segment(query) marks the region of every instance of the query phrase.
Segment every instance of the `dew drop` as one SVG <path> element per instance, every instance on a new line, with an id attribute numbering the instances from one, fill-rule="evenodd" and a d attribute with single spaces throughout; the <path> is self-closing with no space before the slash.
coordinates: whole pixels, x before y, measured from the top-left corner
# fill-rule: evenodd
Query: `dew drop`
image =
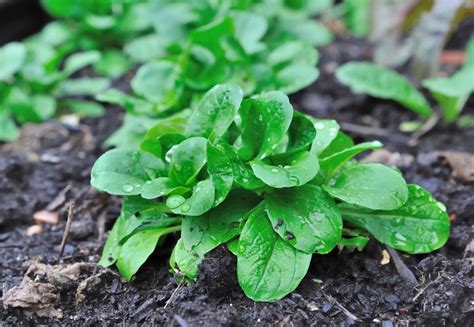
<path id="1" fill-rule="evenodd" d="M 150 179 L 155 179 L 157 176 L 156 172 L 153 169 L 147 168 L 146 167 L 145 171 L 147 175 Z"/>
<path id="2" fill-rule="evenodd" d="M 374 141 L 370 144 L 374 147 L 379 147 L 383 145 L 380 141 Z"/>
<path id="3" fill-rule="evenodd" d="M 128 184 L 124 184 L 122 187 L 122 190 L 127 193 L 129 193 L 133 191 L 134 190 L 134 186 L 130 184 L 126 183 Z"/>
<path id="4" fill-rule="evenodd" d="M 443 211 L 446 211 L 446 208 L 444 204 L 440 202 L 438 202 L 437 201 L 436 206 Z"/>
<path id="5" fill-rule="evenodd" d="M 294 186 L 298 186 L 300 183 L 300 181 L 298 177 L 294 176 L 290 176 L 289 178 L 290 184 Z"/>
<path id="6" fill-rule="evenodd" d="M 392 218 L 390 222 L 393 227 L 398 227 L 402 225 L 403 225 L 403 221 L 402 218 L 394 218 L 393 220 Z"/>
<path id="7" fill-rule="evenodd" d="M 319 123 L 319 122 L 317 123 L 313 126 L 317 129 L 323 129 L 325 128 L 325 124 L 323 123 Z"/>
<path id="8" fill-rule="evenodd" d="M 184 203 L 181 209 L 182 212 L 188 212 L 190 210 L 191 206 L 190 204 L 186 203 L 185 205 Z"/>
<path id="9" fill-rule="evenodd" d="M 271 172 L 276 173 L 278 172 L 278 169 L 277 168 L 273 168 L 272 167 Z"/>
<path id="10" fill-rule="evenodd" d="M 167 199 L 166 204 L 169 208 L 173 209 L 176 208 L 185 202 L 185 198 L 183 196 L 179 195 L 172 195 Z"/>

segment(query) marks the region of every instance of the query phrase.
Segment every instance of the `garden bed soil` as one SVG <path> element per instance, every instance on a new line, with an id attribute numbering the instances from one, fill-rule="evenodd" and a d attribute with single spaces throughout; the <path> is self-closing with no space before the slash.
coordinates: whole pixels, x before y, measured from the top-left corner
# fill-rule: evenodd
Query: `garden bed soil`
<path id="1" fill-rule="evenodd" d="M 321 76 L 316 83 L 292 97 L 292 102 L 298 109 L 318 117 L 331 117 L 341 122 L 344 130 L 358 141 L 378 139 L 384 143 L 388 151 L 370 155 L 370 159 L 397 165 L 404 173 L 407 180 L 425 187 L 446 205 L 452 221 L 451 237 L 445 247 L 431 254 L 419 255 L 392 254 L 387 264 L 387 248 L 372 240 L 362 253 L 335 250 L 326 256 L 315 255 L 308 274 L 295 292 L 274 303 L 257 303 L 245 297 L 237 282 L 235 257 L 222 247 L 208 256 L 200 267 L 201 273 L 194 285 L 178 285 L 168 270 L 168 251 L 157 252 L 150 258 L 131 283 L 124 282 L 114 269 L 108 270 L 92 265 L 86 265 L 65 284 L 51 282 L 53 274 L 61 274 L 58 269 L 45 273 L 40 263 L 56 266 L 70 202 L 75 202 L 71 231 L 60 262 L 63 267 L 70 267 L 75 263 L 95 263 L 99 258 L 105 238 L 120 210 L 119 199 L 92 190 L 88 184 L 91 165 L 103 151 L 101 144 L 118 126 L 123 113 L 117 108 L 108 108 L 106 116 L 98 119 L 83 119 L 78 126 L 69 126 L 56 121 L 38 125 L 24 126 L 21 140 L 0 146 L 0 295 L 5 296 L 8 290 L 20 284 L 29 266 L 33 265 L 28 275 L 33 284 L 46 283 L 53 294 L 35 299 L 33 289 L 31 303 L 22 302 L 29 310 L 0 306 L 0 326 L 55 324 L 90 326 L 113 325 L 225 326 L 244 325 L 279 325 L 283 326 L 320 325 L 346 326 L 351 325 L 398 326 L 474 326 L 473 232 L 474 186 L 469 174 L 459 175 L 459 171 L 470 167 L 451 167 L 449 159 L 454 149 L 469 159 L 474 155 L 474 131 L 442 122 L 418 140 L 416 145 L 410 145 L 410 135 L 399 132 L 399 122 L 416 119 L 413 114 L 394 103 L 353 94 L 334 79 L 334 71 L 342 62 L 370 58 L 371 48 L 366 43 L 350 39 L 340 40 L 322 49 L 320 62 Z M 34 214 L 47 208 L 59 214 L 59 224 L 42 224 L 42 232 L 29 236 L 35 223 Z M 474 113 L 474 104 L 471 98 L 466 113 Z"/>

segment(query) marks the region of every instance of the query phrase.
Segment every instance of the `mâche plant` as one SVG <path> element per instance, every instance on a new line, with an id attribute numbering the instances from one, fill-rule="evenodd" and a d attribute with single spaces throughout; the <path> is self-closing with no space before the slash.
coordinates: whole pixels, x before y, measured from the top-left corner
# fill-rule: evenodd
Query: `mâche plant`
<path id="1" fill-rule="evenodd" d="M 289 94 L 297 91 L 313 82 L 319 75 L 316 65 L 319 56 L 314 47 L 331 41 L 331 34 L 319 23 L 310 17 L 323 8 L 314 5 L 309 1 L 285 1 L 277 2 L 259 1 L 251 2 L 243 1 L 219 2 L 160 1 L 152 3 L 151 10 L 155 9 L 155 31 L 125 44 L 125 51 L 141 65 L 131 82 L 132 94 L 128 94 L 112 89 L 98 95 L 97 100 L 120 105 L 128 111 L 124 124 L 105 144 L 117 147 L 137 145 L 149 125 L 156 123 L 156 118 L 165 117 L 183 108 L 191 107 L 215 84 L 233 82 L 241 85 L 246 95 L 272 90 L 279 90 Z M 131 139 L 125 136 L 131 132 L 138 137 Z M 137 119 L 130 116 L 150 117 Z"/>
<path id="2" fill-rule="evenodd" d="M 92 96 L 95 92 L 109 88 L 110 82 L 107 78 L 73 78 L 73 74 L 83 68 L 91 65 L 100 60 L 100 53 L 96 51 L 87 51 L 75 53 L 62 60 L 64 63 L 62 68 L 52 63 L 57 60 L 57 53 L 51 43 L 42 42 L 42 33 L 22 43 L 16 42 L 9 43 L 0 48 L 0 141 L 11 141 L 17 138 L 20 132 L 17 124 L 32 122 L 40 122 L 52 118 L 58 110 L 69 110 L 81 116 L 101 116 L 105 109 L 98 103 L 72 97 L 81 96 Z M 49 40 L 54 43 L 54 39 Z"/>
<path id="3" fill-rule="evenodd" d="M 130 280 L 165 236 L 174 239 L 180 233 L 169 262 L 178 278 L 193 280 L 198 276 L 200 264 L 208 252 L 223 244 L 237 256 L 237 275 L 240 285 L 247 296 L 258 301 L 275 301 L 293 291 L 305 275 L 314 254 L 327 254 L 339 245 L 362 249 L 370 237 L 406 253 L 425 253 L 438 249 L 448 238 L 450 223 L 444 206 L 433 198 L 428 191 L 416 185 L 407 184 L 398 170 L 376 163 L 359 163 L 353 158 L 364 151 L 381 148 L 382 144 L 376 141 L 356 144 L 331 120 L 317 120 L 294 111 L 286 95 L 280 91 L 271 91 L 244 98 L 244 90 L 235 84 L 219 84 L 208 91 L 192 111 L 185 111 L 160 121 L 146 135 L 139 149 L 113 149 L 102 155 L 92 168 L 91 183 L 96 189 L 124 197 L 122 210 L 107 240 L 100 263 L 104 266 L 116 265 L 123 276 Z"/>

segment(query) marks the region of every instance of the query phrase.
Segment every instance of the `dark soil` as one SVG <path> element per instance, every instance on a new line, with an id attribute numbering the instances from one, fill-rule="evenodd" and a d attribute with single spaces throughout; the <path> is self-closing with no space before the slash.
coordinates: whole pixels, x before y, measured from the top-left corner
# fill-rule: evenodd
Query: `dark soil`
<path id="1" fill-rule="evenodd" d="M 292 102 L 302 110 L 318 117 L 331 117 L 341 122 L 345 130 L 358 141 L 377 139 L 383 141 L 390 152 L 387 160 L 393 160 L 403 170 L 408 181 L 420 184 L 445 203 L 452 218 L 451 238 L 445 247 L 428 255 L 400 255 L 401 259 L 416 277 L 418 285 L 411 284 L 397 270 L 392 259 L 389 264 L 380 264 L 385 247 L 372 240 L 361 254 L 335 251 L 328 255 L 314 257 L 309 273 L 294 293 L 275 303 L 256 303 L 245 297 L 236 280 L 236 259 L 223 248 L 216 249 L 201 265 L 201 273 L 195 284 L 179 287 L 168 270 L 167 255 L 156 252 L 131 283 L 126 283 L 115 273 L 100 274 L 101 268 L 82 274 L 77 283 L 95 275 L 97 282 L 82 290 L 83 301 L 76 303 L 75 287 L 61 291 L 57 308 L 63 310 L 63 318 L 28 316 L 20 309 L 0 307 L 0 326 L 55 324 L 90 326 L 113 325 L 227 326 L 240 325 L 321 325 L 344 326 L 352 325 L 397 326 L 474 326 L 474 260 L 468 246 L 473 239 L 474 183 L 454 179 L 452 169 L 436 150 L 455 150 L 474 154 L 474 131 L 442 123 L 421 138 L 416 146 L 409 145 L 410 135 L 399 132 L 398 126 L 402 121 L 417 119 L 414 115 L 394 103 L 352 94 L 334 79 L 333 73 L 339 64 L 351 60 L 370 58 L 371 46 L 356 40 L 342 40 L 323 48 L 320 66 L 322 74 L 317 82 L 292 98 Z M 24 134 L 18 142 L 0 147 L 0 282 L 3 294 L 20 283 L 30 262 L 37 261 L 54 265 L 58 262 L 59 247 L 65 226 L 69 201 L 75 201 L 75 213 L 70 235 L 61 261 L 65 266 L 78 262 L 97 262 L 106 235 L 119 211 L 119 200 L 96 192 L 89 187 L 89 173 L 93 162 L 102 151 L 100 144 L 118 126 L 121 113 L 117 108 L 110 108 L 104 118 L 83 120 L 77 128 L 52 122 L 23 128 Z M 66 190 L 64 199 L 57 200 L 60 222 L 56 225 L 45 225 L 42 233 L 27 237 L 25 229 L 34 224 L 33 213 L 46 208 L 62 190 Z M 466 112 L 474 113 L 472 98 Z"/>

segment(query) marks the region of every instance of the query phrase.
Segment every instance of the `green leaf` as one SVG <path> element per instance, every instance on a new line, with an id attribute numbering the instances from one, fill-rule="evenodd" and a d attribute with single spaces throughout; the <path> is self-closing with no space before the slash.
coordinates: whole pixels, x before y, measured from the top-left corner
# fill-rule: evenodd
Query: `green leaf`
<path id="1" fill-rule="evenodd" d="M 171 181 L 179 185 L 187 186 L 193 184 L 196 177 L 207 162 L 206 148 L 207 144 L 207 139 L 200 137 L 193 137 L 187 139 L 170 150 L 167 155 L 171 155 L 169 175 Z"/>
<path id="2" fill-rule="evenodd" d="M 20 136 L 20 131 L 11 117 L 8 112 L 3 110 L 0 107 L 0 141 L 4 141 L 8 142 L 12 141 L 16 139 Z"/>
<path id="3" fill-rule="evenodd" d="M 261 41 L 267 31 L 268 27 L 268 23 L 264 16 L 250 12 L 244 11 L 233 11 L 232 16 L 236 31 L 236 36 L 242 46 L 248 54 L 252 54 L 261 51 L 265 46 Z"/>
<path id="4" fill-rule="evenodd" d="M 334 197 L 344 202 L 357 205 L 375 210 L 392 210 L 400 208 L 408 200 L 408 191 L 406 183 L 401 174 L 393 169 L 377 163 L 369 164 L 358 164 L 345 170 L 327 185 L 323 185 L 324 190 Z"/>
<path id="5" fill-rule="evenodd" d="M 167 198 L 166 204 L 170 209 L 173 213 L 188 216 L 199 216 L 205 213 L 211 209 L 214 203 L 215 195 L 215 190 L 213 184 L 210 180 L 205 180 L 197 183 L 193 190 L 193 194 L 187 199 L 180 195 L 172 195 Z"/>
<path id="6" fill-rule="evenodd" d="M 367 142 L 356 145 L 346 148 L 341 151 L 325 157 L 319 161 L 320 163 L 321 171 L 323 171 L 327 179 L 329 178 L 340 168 L 348 161 L 356 155 L 367 150 L 372 149 L 378 149 L 382 147 L 382 143 L 376 141 L 371 142 Z"/>
<path id="7" fill-rule="evenodd" d="M 180 273 L 193 280 L 198 276 L 199 270 L 198 266 L 203 260 L 206 254 L 218 246 L 218 243 L 210 238 L 205 237 L 200 243 L 200 244 L 191 250 L 186 249 L 183 244 L 183 237 L 178 241 L 173 251 L 173 258 L 175 263 L 174 270 L 178 269 Z"/>
<path id="8" fill-rule="evenodd" d="M 236 189 L 231 191 L 226 199 L 223 203 L 209 211 L 208 215 L 209 223 L 209 231 L 213 237 L 215 239 L 220 243 L 224 243 L 232 239 L 241 232 L 241 224 L 247 214 L 260 202 L 260 198 L 258 197 L 252 192 L 240 189 Z"/>
<path id="9" fill-rule="evenodd" d="M 160 58 L 166 54 L 166 49 L 169 45 L 169 41 L 161 35 L 154 34 L 150 34 L 132 39 L 130 42 L 126 43 L 124 47 L 124 51 L 133 61 L 142 63 L 151 61 L 154 59 Z"/>
<path id="10" fill-rule="evenodd" d="M 107 152 L 100 157 L 95 163 L 92 169 L 91 176 L 91 185 L 101 191 L 116 195 L 136 195 L 140 194 L 143 186 L 147 181 L 154 179 L 164 173 L 164 165 L 162 161 L 149 153 L 137 150 L 119 149 L 115 149 Z"/>
<path id="11" fill-rule="evenodd" d="M 291 94 L 296 92 L 316 81 L 319 76 L 319 71 L 316 67 L 305 65 L 299 64 L 295 64 L 284 68 L 276 73 L 276 86 L 278 90 L 287 94 Z"/>
<path id="12" fill-rule="evenodd" d="M 374 97 L 396 101 L 423 117 L 428 117 L 433 113 L 428 103 L 421 93 L 416 90 L 405 77 L 398 73 L 389 69 L 374 64 L 363 62 L 351 62 L 340 67 L 336 72 L 337 78 L 343 83 L 347 85 L 356 93 L 366 93 Z"/>
<path id="13" fill-rule="evenodd" d="M 112 78 L 117 78 L 121 76 L 131 69 L 132 65 L 126 55 L 120 51 L 114 50 L 104 51 L 99 61 L 95 63 L 94 68 L 97 72 Z"/>
<path id="14" fill-rule="evenodd" d="M 100 104 L 96 102 L 89 101 L 75 100 L 67 100 L 62 102 L 62 105 L 66 108 L 78 114 L 83 117 L 102 117 L 105 113 L 105 108 Z"/>
<path id="15" fill-rule="evenodd" d="M 313 142 L 316 136 L 316 130 L 311 120 L 307 116 L 295 111 L 293 117 L 291 124 L 288 131 L 288 141 L 282 155 L 287 156 L 300 152 L 304 150 L 308 150 L 309 147 Z"/>
<path id="16" fill-rule="evenodd" d="M 212 139 L 221 137 L 226 131 L 234 120 L 243 98 L 243 91 L 238 85 L 232 84 L 217 85 L 207 92 L 197 107 L 190 116 L 186 128 L 186 135 L 191 136 L 201 136 Z"/>
<path id="17" fill-rule="evenodd" d="M 166 177 L 161 177 L 145 182 L 141 190 L 141 196 L 145 199 L 154 199 L 165 196 L 171 194 L 176 194 L 181 195 L 186 193 L 190 191 L 190 189 L 185 187 L 175 185 Z"/>
<path id="18" fill-rule="evenodd" d="M 147 131 L 140 146 L 142 150 L 149 152 L 162 159 L 172 146 L 179 144 L 185 140 L 184 133 L 187 120 L 188 111 L 184 110 L 177 114 L 164 119 L 160 119 L 157 124 Z"/>
<path id="19" fill-rule="evenodd" d="M 26 50 L 24 45 L 18 42 L 12 42 L 7 44 L 0 48 L 0 81 L 4 81 L 10 78 L 19 70 L 20 70 L 23 64 L 26 57 Z"/>
<path id="20" fill-rule="evenodd" d="M 66 80 L 61 83 L 56 91 L 56 95 L 60 97 L 71 96 L 76 96 L 87 95 L 94 96 L 99 93 L 110 87 L 110 80 L 106 78 L 79 78 L 77 79 L 72 79 Z"/>
<path id="21" fill-rule="evenodd" d="M 120 253 L 122 245 L 130 236 L 139 231 L 149 229 L 164 228 L 172 226 L 177 226 L 181 222 L 179 218 L 172 218 L 165 215 L 165 206 L 161 203 L 145 200 L 137 196 L 130 196 L 124 198 L 121 212 L 114 225 L 107 239 L 99 264 L 105 267 L 107 267 L 115 263 Z"/>
<path id="22" fill-rule="evenodd" d="M 315 128 L 317 132 L 314 140 L 311 147 L 311 152 L 319 156 L 333 141 L 337 136 L 340 128 L 338 123 L 334 120 L 327 120 L 313 119 Z"/>
<path id="23" fill-rule="evenodd" d="M 90 51 L 76 53 L 72 55 L 65 60 L 63 72 L 67 77 L 78 71 L 88 66 L 97 63 L 101 59 L 101 55 L 99 51 L 92 50 Z"/>
<path id="24" fill-rule="evenodd" d="M 277 69 L 281 69 L 281 68 L 292 64 L 296 64 L 310 66 L 315 66 L 319 58 L 319 54 L 314 48 L 314 47 L 306 43 L 299 41 L 290 41 L 283 44 L 272 50 L 268 57 L 268 63 Z"/>
<path id="25" fill-rule="evenodd" d="M 233 172 L 233 168 L 231 159 L 227 155 L 225 149 L 217 144 L 215 145 L 209 142 L 208 141 L 207 148 L 207 170 L 209 174 L 211 180 L 214 185 L 215 189 L 215 201 L 214 206 L 219 205 L 226 198 L 232 187 L 234 179 Z"/>
<path id="26" fill-rule="evenodd" d="M 449 121 L 453 121 L 458 117 L 472 92 L 474 92 L 474 66 L 466 66 L 449 78 L 436 78 L 428 79 L 423 81 L 423 86 L 430 90 L 433 96 L 438 102 L 442 110 L 444 118 Z"/>
<path id="27" fill-rule="evenodd" d="M 375 211 L 348 204 L 341 204 L 339 205 L 343 218 L 356 227 L 362 227 L 372 234 L 377 240 L 399 250 L 410 253 L 427 253 L 435 250 L 443 246 L 448 239 L 450 224 L 444 205 L 438 202 L 431 196 L 429 192 L 416 185 L 408 185 L 409 196 L 407 201 L 404 206 L 398 209 L 390 211 Z"/>
<path id="28" fill-rule="evenodd" d="M 290 19 L 280 23 L 282 28 L 285 32 L 289 34 L 288 40 L 299 40 L 314 46 L 321 46 L 330 43 L 333 39 L 331 32 L 321 23 L 315 20 Z"/>
<path id="29" fill-rule="evenodd" d="M 278 236 L 274 231 L 266 214 L 263 206 L 259 206 L 250 214 L 241 234 L 239 241 L 239 250 L 237 254 L 237 274 L 239 283 L 246 295 L 250 298 L 256 301 L 275 301 L 280 299 L 295 289 L 304 277 L 309 267 L 312 255 L 299 251 Z"/>
<path id="30" fill-rule="evenodd" d="M 242 147 L 239 151 L 239 155 L 245 160 L 249 160 L 253 158 L 262 159 L 271 154 L 284 137 L 290 126 L 293 115 L 293 109 L 286 94 L 276 91 L 264 93 L 244 101 L 240 110 L 242 142 Z"/>
<path id="31" fill-rule="evenodd" d="M 304 185 L 315 177 L 319 169 L 319 165 L 317 157 L 312 153 L 305 151 L 287 158 L 285 164 L 275 165 L 268 164 L 263 161 L 257 160 L 251 161 L 250 163 L 255 176 L 271 187 L 278 188 L 286 188 Z"/>
<path id="32" fill-rule="evenodd" d="M 135 274 L 153 252 L 159 240 L 162 236 L 179 230 L 179 226 L 175 226 L 166 228 L 153 230 L 144 230 L 132 235 L 122 246 L 117 261 L 117 266 L 121 274 L 126 280 L 130 281 Z"/>
<path id="33" fill-rule="evenodd" d="M 322 159 L 344 151 L 349 149 L 355 145 L 353 141 L 348 135 L 341 131 L 336 132 L 336 136 L 330 143 L 320 154 L 318 157 Z M 330 134 L 334 135 L 334 130 L 330 131 L 329 130 Z"/>
<path id="34" fill-rule="evenodd" d="M 162 110 L 166 110 L 176 104 L 180 97 L 182 92 L 181 72 L 179 66 L 171 62 L 163 61 L 146 63 L 138 70 L 131 82 L 131 86 L 134 92 L 151 102 L 156 103 Z"/>
<path id="35" fill-rule="evenodd" d="M 276 190 L 265 195 L 265 207 L 274 229 L 280 236 L 297 249 L 307 253 L 312 253 L 316 252 L 322 254 L 328 253 L 334 248 L 341 238 L 342 228 L 342 219 L 338 209 L 333 199 L 326 194 L 320 187 L 311 185 L 306 185 L 294 189 L 282 190 Z"/>
<path id="36" fill-rule="evenodd" d="M 125 114 L 124 119 L 122 126 L 111 135 L 104 143 L 107 147 L 128 148 L 136 148 L 138 149 L 144 137 L 147 130 L 157 124 L 160 120 L 147 117 L 148 116 L 137 116 L 129 114 Z"/>
<path id="37" fill-rule="evenodd" d="M 255 176 L 249 164 L 242 161 L 238 155 L 236 149 L 223 141 L 218 143 L 218 146 L 222 148 L 227 156 L 229 157 L 232 164 L 234 182 L 243 188 L 250 190 L 255 190 L 264 187 L 265 185 L 262 181 Z"/>
<path id="38" fill-rule="evenodd" d="M 369 241 L 368 237 L 361 236 L 358 236 L 349 238 L 342 237 L 340 240 L 337 244 L 340 249 L 344 248 L 345 247 L 349 252 L 353 252 L 357 249 L 361 253 Z"/>

